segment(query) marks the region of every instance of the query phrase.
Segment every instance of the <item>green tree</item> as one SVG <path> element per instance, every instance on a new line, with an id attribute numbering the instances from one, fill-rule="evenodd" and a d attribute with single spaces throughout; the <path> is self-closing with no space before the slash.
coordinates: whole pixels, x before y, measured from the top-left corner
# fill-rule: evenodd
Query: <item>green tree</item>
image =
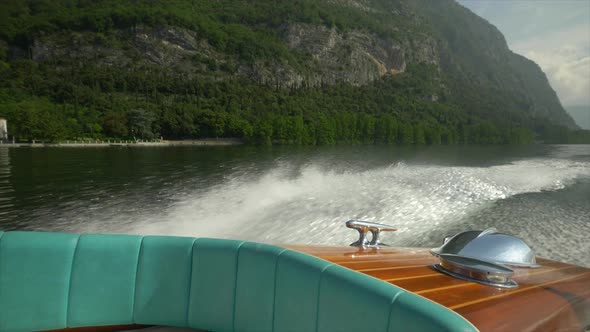
<path id="1" fill-rule="evenodd" d="M 421 124 L 417 124 L 413 126 L 415 127 L 414 128 L 413 132 L 414 136 L 413 143 L 416 144 L 421 145 L 425 145 L 426 143 L 426 139 L 424 129 L 422 125 Z"/>
<path id="2" fill-rule="evenodd" d="M 127 119 L 125 115 L 120 113 L 112 112 L 106 115 L 103 121 L 103 127 L 106 135 L 112 137 L 128 137 Z"/>
<path id="3" fill-rule="evenodd" d="M 144 109 L 138 108 L 140 109 L 132 109 L 127 115 L 130 131 L 131 135 L 135 138 L 148 139 L 153 139 L 155 136 L 155 134 L 152 127 L 155 120 L 155 116 L 150 112 Z"/>
<path id="4" fill-rule="evenodd" d="M 407 123 L 401 123 L 399 127 L 398 138 L 398 142 L 403 145 L 414 144 L 414 130 L 412 125 Z"/>

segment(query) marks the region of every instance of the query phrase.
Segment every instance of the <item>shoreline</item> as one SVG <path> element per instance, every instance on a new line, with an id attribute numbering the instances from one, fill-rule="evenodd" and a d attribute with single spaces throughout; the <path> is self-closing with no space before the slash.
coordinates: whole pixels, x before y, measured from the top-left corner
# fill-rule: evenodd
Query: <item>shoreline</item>
<path id="1" fill-rule="evenodd" d="M 87 147 L 98 147 L 102 148 L 109 147 L 166 147 L 189 146 L 234 146 L 246 144 L 245 142 L 239 139 L 197 139 L 195 140 L 165 140 L 154 142 L 123 141 L 91 142 L 83 143 L 85 142 L 37 143 L 5 143 L 0 142 L 0 147 L 25 147 L 33 148 L 56 147 L 72 148 Z"/>

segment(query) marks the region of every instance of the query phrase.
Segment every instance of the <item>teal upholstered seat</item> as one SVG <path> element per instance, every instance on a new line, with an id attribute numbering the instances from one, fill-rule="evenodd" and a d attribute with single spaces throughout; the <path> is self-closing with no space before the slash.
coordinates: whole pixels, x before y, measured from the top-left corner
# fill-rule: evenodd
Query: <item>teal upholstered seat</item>
<path id="1" fill-rule="evenodd" d="M 75 235 L 54 233 L 55 234 L 14 232 L 3 233 L 0 239 L 0 331 L 26 331 L 48 329 L 65 326 L 67 321 L 68 298 L 74 254 L 79 236 Z"/>
<path id="2" fill-rule="evenodd" d="M 320 282 L 323 271 L 333 264 L 326 261 L 294 251 L 287 251 L 280 256 L 277 265 L 277 284 L 275 296 L 274 331 L 315 331 L 318 320 L 318 306 L 320 290 Z"/>
<path id="3" fill-rule="evenodd" d="M 134 307 L 134 321 L 148 324 L 172 326 L 187 326 L 187 314 L 189 306 L 191 284 L 194 238 L 163 237 L 145 237 L 142 244 L 137 272 Z"/>
<path id="4" fill-rule="evenodd" d="M 91 235 L 33 232 L 0 232 L 0 331 L 27 331 L 71 327 L 128 324 L 147 324 L 194 328 L 215 331 L 384 331 L 474 331 L 473 327 L 454 312 L 392 285 L 314 257 L 290 250 L 268 245 L 230 240 L 153 236 Z"/>
<path id="5" fill-rule="evenodd" d="M 133 323 L 134 302 L 136 283 L 136 273 L 138 266 L 138 260 L 142 238 L 137 236 L 89 235 L 84 235 L 79 238 L 73 260 L 70 281 L 68 312 L 68 326 L 86 326 L 128 324 Z"/>
<path id="6" fill-rule="evenodd" d="M 243 242 L 208 239 L 198 239 L 195 243 L 193 250 L 190 302 L 188 313 L 188 326 L 207 330 L 234 331 L 234 313 L 236 292 L 238 261 L 238 254 Z"/>

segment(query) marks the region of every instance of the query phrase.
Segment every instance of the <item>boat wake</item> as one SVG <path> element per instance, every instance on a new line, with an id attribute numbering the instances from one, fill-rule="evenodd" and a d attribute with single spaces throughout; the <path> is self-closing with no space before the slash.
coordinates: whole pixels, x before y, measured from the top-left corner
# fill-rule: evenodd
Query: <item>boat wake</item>
<path id="1" fill-rule="evenodd" d="M 296 171 L 286 166 L 277 168 L 261 176 L 246 174 L 231 176 L 227 181 L 204 190 L 195 190 L 192 194 L 176 197 L 176 203 L 156 220 L 150 218 L 134 225 L 132 232 L 144 234 L 160 234 L 223 237 L 277 243 L 326 244 L 346 245 L 354 240 L 355 234 L 344 227 L 343 222 L 349 219 L 360 219 L 394 225 L 399 232 L 383 235 L 384 242 L 398 246 L 429 246 L 437 244 L 450 231 L 465 230 L 465 223 L 478 228 L 495 227 L 502 231 L 524 234 L 517 228 L 519 221 L 510 218 L 520 207 L 515 205 L 512 212 L 503 211 L 503 218 L 486 218 L 485 212 L 495 207 L 498 203 L 526 193 L 543 193 L 561 190 L 584 178 L 590 179 L 590 163 L 567 160 L 540 159 L 520 161 L 504 165 L 485 167 L 418 166 L 401 163 L 382 168 L 358 172 L 339 172 L 324 170 L 317 166 L 306 166 Z M 586 229 L 574 231 L 581 235 L 590 233 L 590 222 L 580 225 Z M 536 213 L 546 213 L 541 205 Z"/>
<path id="2" fill-rule="evenodd" d="M 59 186 L 54 183 L 18 182 L 31 176 L 12 166 L 5 149 L 0 151 L 0 220 L 7 229 L 22 229 L 90 233 L 105 233 L 154 234 L 203 237 L 233 238 L 279 244 L 307 244 L 346 245 L 355 240 L 356 233 L 344 227 L 344 220 L 359 219 L 393 225 L 399 230 L 392 234 L 384 234 L 382 240 L 390 245 L 429 247 L 438 246 L 443 237 L 468 229 L 482 229 L 490 227 L 522 237 L 542 256 L 590 266 L 590 242 L 586 238 L 590 231 L 590 162 L 583 151 L 569 147 L 552 148 L 556 155 L 532 159 L 522 159 L 500 165 L 475 167 L 434 165 L 430 161 L 386 164 L 392 159 L 378 159 L 372 150 L 367 157 L 332 154 L 281 155 L 273 160 L 259 158 L 255 161 L 226 158 L 220 162 L 201 164 L 190 160 L 143 172 L 131 181 L 126 174 L 124 183 L 105 175 L 70 179 L 68 167 L 54 175 Z M 13 204 L 28 206 L 24 210 Z"/>

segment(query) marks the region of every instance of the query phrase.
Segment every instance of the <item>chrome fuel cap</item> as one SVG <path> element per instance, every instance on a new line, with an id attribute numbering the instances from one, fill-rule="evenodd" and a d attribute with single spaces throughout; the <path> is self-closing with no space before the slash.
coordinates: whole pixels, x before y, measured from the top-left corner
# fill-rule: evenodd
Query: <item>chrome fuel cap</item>
<path id="1" fill-rule="evenodd" d="M 494 228 L 489 228 L 483 231 L 468 231 L 459 233 L 452 237 L 446 238 L 442 246 L 429 250 L 434 256 L 449 255 L 471 258 L 491 263 L 521 267 L 540 267 L 536 262 L 534 251 L 521 239 L 511 235 L 500 233 Z"/>

